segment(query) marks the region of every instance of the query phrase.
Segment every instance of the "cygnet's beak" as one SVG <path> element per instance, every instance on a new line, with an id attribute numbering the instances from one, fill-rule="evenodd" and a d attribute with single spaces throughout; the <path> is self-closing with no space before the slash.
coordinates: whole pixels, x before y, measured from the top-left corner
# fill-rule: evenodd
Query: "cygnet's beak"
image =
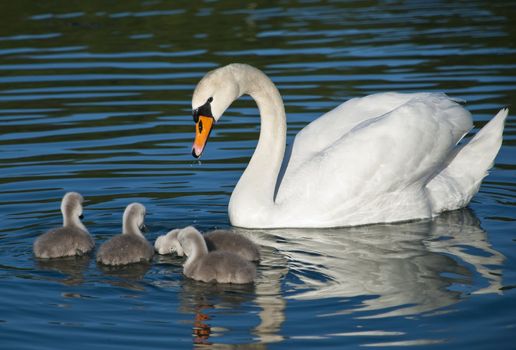
<path id="1" fill-rule="evenodd" d="M 206 145 L 212 129 L 214 122 L 214 118 L 209 116 L 199 115 L 197 119 L 198 119 L 196 123 L 195 130 L 195 137 L 194 142 L 192 148 L 192 155 L 196 158 L 200 157 Z"/>
<path id="2" fill-rule="evenodd" d="M 146 225 L 144 224 L 143 224 L 139 227 L 140 229 L 140 231 L 145 233 L 148 232 L 148 229 Z"/>

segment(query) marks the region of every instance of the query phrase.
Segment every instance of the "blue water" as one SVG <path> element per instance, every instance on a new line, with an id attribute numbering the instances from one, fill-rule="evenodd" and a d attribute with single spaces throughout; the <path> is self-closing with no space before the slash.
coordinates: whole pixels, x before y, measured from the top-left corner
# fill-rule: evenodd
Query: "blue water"
<path id="1" fill-rule="evenodd" d="M 138 1 L 123 2 L 17 1 L 2 3 L 0 39 L 0 349 L 83 349 L 190 348 L 200 346 L 219 348 L 294 349 L 401 347 L 456 349 L 514 348 L 516 337 L 516 120 L 511 109 L 504 134 L 504 142 L 495 164 L 468 208 L 425 221 L 329 230 L 235 230 L 260 243 L 262 257 L 255 286 L 216 286 L 189 281 L 182 276 L 182 258 L 158 255 L 150 266 L 133 266 L 116 270 L 100 269 L 91 258 L 38 261 L 32 255 L 32 243 L 37 235 L 61 224 L 59 204 L 65 191 L 78 191 L 86 197 L 84 221 L 98 245 L 120 231 L 123 208 L 134 200 L 146 205 L 149 241 L 173 228 L 193 224 L 203 231 L 230 227 L 227 212 L 228 199 L 255 146 L 259 129 L 256 106 L 249 98 L 235 102 L 216 127 L 201 162 L 191 159 L 190 150 L 193 134 L 190 100 L 195 84 L 210 69 L 233 62 L 249 63 L 264 70 L 277 85 L 285 101 L 290 139 L 307 123 L 347 99 L 384 91 L 441 91 L 466 101 L 478 131 L 501 107 L 516 105 L 516 7 L 512 1 L 424 2 L 371 1 L 187 2 Z"/>

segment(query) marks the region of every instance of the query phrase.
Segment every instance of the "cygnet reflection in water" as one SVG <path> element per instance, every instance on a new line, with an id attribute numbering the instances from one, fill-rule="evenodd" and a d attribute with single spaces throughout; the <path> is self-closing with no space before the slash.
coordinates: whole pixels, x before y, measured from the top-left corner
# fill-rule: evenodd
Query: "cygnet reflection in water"
<path id="1" fill-rule="evenodd" d="M 147 241 L 142 232 L 144 227 L 145 207 L 139 203 L 132 203 L 125 208 L 123 219 L 123 229 L 122 234 L 115 236 L 103 244 L 100 248 L 97 254 L 97 262 L 106 265 L 123 265 L 142 262 L 148 262 L 152 259 L 154 252 L 152 245 Z"/>
<path id="2" fill-rule="evenodd" d="M 33 244 L 33 249 L 34 255 L 38 258 L 56 258 L 87 254 L 94 248 L 95 244 L 92 238 L 81 221 L 83 210 L 82 206 L 83 198 L 79 193 L 73 192 L 69 192 L 62 198 L 61 209 L 63 217 L 63 226 L 49 231 L 38 237 Z"/>
<path id="3" fill-rule="evenodd" d="M 107 276 L 109 276 L 109 280 L 105 280 L 106 283 L 117 286 L 134 290 L 142 290 L 145 288 L 141 283 L 151 266 L 151 264 L 147 262 L 142 262 L 142 263 L 122 265 L 99 265 L 100 270 Z"/>
<path id="4" fill-rule="evenodd" d="M 215 230 L 202 235 L 209 251 L 228 251 L 233 253 L 248 261 L 260 261 L 260 251 L 258 246 L 245 236 L 228 230 Z M 155 250 L 160 254 L 170 254 L 175 252 L 179 256 L 183 256 L 184 254 L 183 250 L 178 240 L 178 235 L 181 230 L 179 229 L 175 229 L 164 235 L 160 236 L 156 239 L 155 246 Z"/>
<path id="5" fill-rule="evenodd" d="M 189 312 L 201 307 L 208 305 L 217 305 L 217 308 L 234 309 L 243 303 L 252 301 L 255 297 L 255 284 L 220 284 L 215 283 L 207 284 L 200 284 L 194 280 L 190 279 L 183 279 L 179 282 L 181 289 L 181 293 L 180 300 L 182 312 Z"/>
<path id="6" fill-rule="evenodd" d="M 179 242 L 185 254 L 188 258 L 184 265 L 183 274 L 192 279 L 205 282 L 229 283 L 242 284 L 253 282 L 256 276 L 256 268 L 252 263 L 231 252 L 225 251 L 215 251 L 209 252 L 205 241 L 200 232 L 193 227 L 189 226 L 181 230 L 178 236 Z"/>
<path id="7" fill-rule="evenodd" d="M 224 316 L 228 314 L 225 310 L 233 310 L 230 316 L 235 317 L 239 312 L 242 317 L 247 314 L 243 305 L 254 302 L 256 295 L 254 284 L 202 284 L 190 279 L 182 279 L 180 282 L 180 292 L 179 297 L 180 305 L 179 309 L 181 313 L 194 315 L 193 320 L 192 335 L 194 344 L 212 345 L 210 338 L 213 332 L 220 337 L 226 332 L 232 331 L 224 327 Z M 263 348 L 258 344 L 253 344 L 253 348 L 259 349 Z M 241 347 L 246 347 L 243 343 Z M 214 313 L 215 317 L 211 318 Z M 222 315 L 218 314 L 220 311 Z"/>
<path id="8" fill-rule="evenodd" d="M 80 256 L 76 256 L 64 257 L 60 259 L 37 259 L 37 267 L 42 270 L 55 271 L 63 275 L 63 278 L 52 276 L 47 276 L 45 273 L 45 279 L 59 282 L 68 285 L 80 285 L 84 280 L 84 272 L 87 268 L 91 260 L 91 255 L 84 255 Z"/>
<path id="9" fill-rule="evenodd" d="M 454 304 L 462 297 L 471 293 L 499 293 L 502 286 L 501 266 L 505 257 L 491 247 L 486 236 L 474 214 L 468 208 L 443 214 L 433 220 L 394 224 L 388 224 L 326 230 L 320 229 L 253 230 L 254 238 L 260 245 L 274 248 L 283 256 L 288 258 L 289 273 L 297 276 L 290 282 L 299 292 L 290 294 L 289 298 L 304 300 L 326 298 L 347 298 L 368 296 L 359 307 L 353 306 L 341 312 L 361 312 L 363 317 L 381 317 L 418 314 Z M 293 281 L 301 281 L 296 288 Z"/>

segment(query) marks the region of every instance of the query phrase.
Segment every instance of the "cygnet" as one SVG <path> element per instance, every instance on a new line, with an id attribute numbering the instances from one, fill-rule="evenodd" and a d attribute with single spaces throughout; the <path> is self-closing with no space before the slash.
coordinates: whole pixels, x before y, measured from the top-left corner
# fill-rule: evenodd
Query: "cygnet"
<path id="1" fill-rule="evenodd" d="M 154 252 L 152 245 L 147 241 L 142 232 L 144 228 L 145 207 L 139 203 L 132 203 L 125 209 L 123 217 L 123 227 L 122 234 L 115 236 L 100 246 L 97 256 L 97 262 L 106 265 L 123 265 L 141 262 L 147 262 L 152 259 Z"/>
<path id="2" fill-rule="evenodd" d="M 252 263 L 231 252 L 225 251 L 215 251 L 209 252 L 205 241 L 201 233 L 193 227 L 189 226 L 181 230 L 178 235 L 178 240 L 184 252 L 188 257 L 183 267 L 183 272 L 185 276 L 192 279 L 205 282 L 231 283 L 238 284 L 252 283 L 256 276 L 256 268 Z"/>
<path id="3" fill-rule="evenodd" d="M 156 240 L 154 246 L 156 252 L 161 255 L 170 254 L 175 252 L 179 256 L 183 256 L 184 254 L 183 250 L 178 240 L 178 235 L 181 230 L 179 229 L 174 229 L 164 235 L 159 236 Z"/>
<path id="4" fill-rule="evenodd" d="M 260 252 L 258 246 L 249 239 L 242 235 L 230 231 L 222 230 L 217 230 L 204 234 L 203 237 L 209 251 L 228 251 L 233 253 L 248 261 L 260 261 Z M 181 229 L 174 229 L 165 235 L 159 236 L 155 243 L 155 250 L 160 254 L 170 254 L 175 252 L 179 256 L 183 256 L 184 254 L 183 250 L 178 240 L 178 235 Z"/>
<path id="5" fill-rule="evenodd" d="M 43 234 L 36 239 L 33 245 L 33 249 L 34 255 L 38 258 L 55 258 L 87 254 L 94 248 L 95 244 L 88 231 L 81 221 L 83 210 L 82 206 L 83 198 L 79 193 L 73 192 L 67 192 L 63 198 L 61 204 L 61 210 L 63 217 L 63 226 L 49 231 Z"/>

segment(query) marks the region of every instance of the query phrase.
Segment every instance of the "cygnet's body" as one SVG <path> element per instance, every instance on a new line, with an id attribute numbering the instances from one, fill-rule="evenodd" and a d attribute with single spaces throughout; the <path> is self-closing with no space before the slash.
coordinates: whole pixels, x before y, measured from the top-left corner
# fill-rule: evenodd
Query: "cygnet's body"
<path id="1" fill-rule="evenodd" d="M 34 255 L 38 258 L 55 258 L 87 254 L 94 248 L 95 244 L 92 238 L 85 227 L 80 220 L 83 212 L 82 206 L 83 198 L 79 193 L 73 192 L 68 192 L 63 198 L 61 205 L 61 210 L 63 217 L 63 226 L 49 231 L 43 234 L 36 239 L 33 245 L 33 249 Z"/>
<path id="2" fill-rule="evenodd" d="M 141 262 L 147 262 L 152 259 L 154 252 L 152 245 L 146 239 L 141 231 L 144 226 L 145 207 L 138 203 L 131 203 L 125 210 L 123 218 L 123 233 L 112 238 L 103 244 L 100 248 L 97 254 L 97 262 L 106 265 L 123 265 Z"/>
<path id="3" fill-rule="evenodd" d="M 178 235 L 178 240 L 185 254 L 188 258 L 184 265 L 183 271 L 184 275 L 192 279 L 205 282 L 244 284 L 253 282 L 256 276 L 256 268 L 252 263 L 231 252 L 225 251 L 215 251 L 209 252 L 205 241 L 201 233 L 193 227 L 189 226 L 181 230 Z"/>
<path id="4" fill-rule="evenodd" d="M 233 253 L 248 261 L 260 261 L 260 252 L 257 245 L 249 239 L 242 235 L 234 232 L 223 230 L 215 230 L 204 235 L 205 240 L 209 251 L 228 251 Z"/>
<path id="5" fill-rule="evenodd" d="M 230 231 L 222 230 L 217 230 L 204 234 L 203 236 L 209 252 L 216 251 L 227 251 L 235 254 L 248 261 L 260 261 L 260 252 L 258 246 L 250 240 L 242 235 Z M 184 254 L 183 250 L 178 240 L 178 235 L 181 230 L 179 229 L 175 229 L 164 235 L 158 237 L 155 243 L 155 250 L 160 254 L 166 254 L 175 253 L 179 256 L 183 256 Z"/>

